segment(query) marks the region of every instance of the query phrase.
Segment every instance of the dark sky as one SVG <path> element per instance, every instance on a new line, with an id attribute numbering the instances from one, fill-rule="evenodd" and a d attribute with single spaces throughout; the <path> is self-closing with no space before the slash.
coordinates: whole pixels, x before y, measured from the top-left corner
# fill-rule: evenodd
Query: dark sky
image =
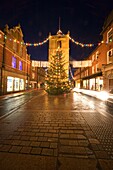
<path id="1" fill-rule="evenodd" d="M 95 44 L 95 48 L 97 43 L 101 41 L 102 37 L 100 35 L 104 21 L 113 8 L 113 0 L 56 0 L 9 0 L 5 0 L 0 3 L 0 29 L 4 28 L 7 23 L 10 29 L 20 23 L 24 36 L 24 41 L 32 43 L 36 42 L 37 43 L 47 38 L 50 31 L 52 35 L 56 34 L 59 28 L 59 16 L 61 20 L 60 28 L 65 35 L 70 30 L 70 36 L 76 41 L 83 43 L 91 43 Z M 70 57 L 76 60 L 80 60 L 87 57 L 89 53 L 94 49 L 89 47 L 82 48 L 76 45 L 70 41 Z M 44 44 L 44 45 L 36 47 L 28 47 L 28 52 L 31 56 L 31 59 L 42 60 L 47 60 L 48 54 L 48 43 Z"/>

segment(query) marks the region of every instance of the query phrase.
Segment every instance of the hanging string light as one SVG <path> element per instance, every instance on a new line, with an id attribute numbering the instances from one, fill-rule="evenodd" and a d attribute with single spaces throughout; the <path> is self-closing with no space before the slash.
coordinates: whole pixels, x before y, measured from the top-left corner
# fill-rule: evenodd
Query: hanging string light
<path id="1" fill-rule="evenodd" d="M 20 41 L 16 39 L 12 40 L 14 39 L 9 38 L 9 40 L 17 43 L 23 45 L 30 46 L 34 46 L 35 47 L 40 46 L 46 43 L 47 43 L 47 42 L 51 37 L 51 35 L 50 35 L 45 39 L 44 40 L 44 41 L 37 43 L 27 43 L 29 42 L 24 43 L 23 41 Z M 96 44 L 84 44 L 80 42 L 76 41 L 68 35 L 69 37 L 69 41 L 70 39 L 73 43 L 82 47 L 92 47 L 98 45 L 100 45 L 105 42 L 101 41 L 100 43 Z M 7 39 L 7 37 L 5 34 L 4 38 Z M 2 36 L 0 33 L 0 38 L 2 38 Z"/>
<path id="2" fill-rule="evenodd" d="M 95 45 L 93 44 L 84 44 L 76 41 L 72 38 L 69 36 L 69 39 L 74 43 L 77 45 L 80 45 L 82 47 L 93 47 Z"/>

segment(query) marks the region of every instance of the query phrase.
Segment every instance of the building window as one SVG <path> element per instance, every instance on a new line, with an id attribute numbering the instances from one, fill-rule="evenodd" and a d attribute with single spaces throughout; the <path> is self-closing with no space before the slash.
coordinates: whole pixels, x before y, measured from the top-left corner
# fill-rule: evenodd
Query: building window
<path id="1" fill-rule="evenodd" d="M 111 28 L 107 34 L 107 41 L 108 43 L 113 42 L 113 29 Z"/>
<path id="2" fill-rule="evenodd" d="M 16 57 L 13 56 L 12 59 L 12 68 L 16 68 Z"/>
<path id="3" fill-rule="evenodd" d="M 14 81 L 14 91 L 18 91 L 19 89 L 19 78 L 15 78 Z"/>
<path id="4" fill-rule="evenodd" d="M 14 78 L 9 76 L 7 78 L 7 92 L 13 91 L 13 82 Z"/>
<path id="5" fill-rule="evenodd" d="M 94 55 L 92 55 L 92 63 L 94 60 Z"/>
<path id="6" fill-rule="evenodd" d="M 109 90 L 113 89 L 113 79 L 109 79 Z"/>
<path id="7" fill-rule="evenodd" d="M 92 68 L 92 74 L 94 74 L 94 65 Z"/>
<path id="8" fill-rule="evenodd" d="M 99 56 L 99 52 L 97 50 L 96 55 L 96 60 L 97 60 Z"/>
<path id="9" fill-rule="evenodd" d="M 19 70 L 22 70 L 22 61 L 19 61 Z"/>
<path id="10" fill-rule="evenodd" d="M 113 51 L 113 49 L 112 49 L 108 51 L 107 54 L 107 64 L 108 64 L 112 63 Z"/>
<path id="11" fill-rule="evenodd" d="M 20 50 L 19 53 L 21 57 L 22 55 L 22 46 L 20 46 Z"/>
<path id="12" fill-rule="evenodd" d="M 95 70 L 97 73 L 98 64 L 96 64 L 96 70 Z"/>
<path id="13" fill-rule="evenodd" d="M 15 39 L 13 42 L 13 49 L 16 53 L 17 51 L 17 43 Z"/>
<path id="14" fill-rule="evenodd" d="M 35 77 L 35 73 L 32 73 L 32 79 L 36 78 Z"/>
<path id="15" fill-rule="evenodd" d="M 24 90 L 24 79 L 20 79 L 20 90 Z"/>
<path id="16" fill-rule="evenodd" d="M 57 43 L 57 47 L 60 48 L 61 48 L 61 41 L 58 41 Z"/>

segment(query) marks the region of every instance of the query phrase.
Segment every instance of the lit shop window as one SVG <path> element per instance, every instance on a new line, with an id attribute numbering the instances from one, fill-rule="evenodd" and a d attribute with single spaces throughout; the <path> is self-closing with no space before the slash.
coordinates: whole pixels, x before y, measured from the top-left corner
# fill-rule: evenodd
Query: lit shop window
<path id="1" fill-rule="evenodd" d="M 19 70 L 22 70 L 22 61 L 19 61 Z"/>
<path id="2" fill-rule="evenodd" d="M 16 68 L 16 59 L 13 55 L 12 60 L 12 68 Z"/>
<path id="3" fill-rule="evenodd" d="M 14 78 L 9 76 L 7 78 L 7 92 L 13 91 L 13 82 Z"/>
<path id="4" fill-rule="evenodd" d="M 19 78 L 15 78 L 14 81 L 14 90 L 17 91 L 19 90 Z"/>
<path id="5" fill-rule="evenodd" d="M 24 90 L 24 79 L 20 79 L 20 90 Z"/>

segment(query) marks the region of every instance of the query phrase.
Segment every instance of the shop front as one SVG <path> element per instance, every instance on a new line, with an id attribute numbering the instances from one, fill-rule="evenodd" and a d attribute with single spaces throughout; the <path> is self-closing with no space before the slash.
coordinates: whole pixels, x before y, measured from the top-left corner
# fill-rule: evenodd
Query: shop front
<path id="1" fill-rule="evenodd" d="M 8 76 L 7 79 L 7 92 L 13 92 L 18 91 L 25 90 L 25 83 L 24 79 L 19 78 L 15 77 Z"/>

